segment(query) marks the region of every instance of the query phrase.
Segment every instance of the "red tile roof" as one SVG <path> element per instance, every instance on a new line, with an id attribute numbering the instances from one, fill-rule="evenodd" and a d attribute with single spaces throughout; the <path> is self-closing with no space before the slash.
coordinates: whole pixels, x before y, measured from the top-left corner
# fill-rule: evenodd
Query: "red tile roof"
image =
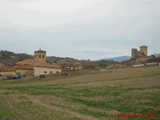
<path id="1" fill-rule="evenodd" d="M 10 72 L 18 70 L 33 70 L 35 66 L 36 67 L 40 67 L 51 68 L 55 68 L 59 69 L 60 67 L 60 66 L 56 64 L 53 64 L 43 63 L 36 60 L 30 59 L 28 60 L 26 60 L 19 62 L 14 66 L 0 66 L 0 71 L 6 72 Z"/>
<path id="2" fill-rule="evenodd" d="M 33 59 L 30 59 L 26 60 L 16 63 L 16 65 L 21 65 L 22 66 L 26 65 L 36 67 L 40 67 L 53 68 L 60 68 L 60 66 L 56 64 L 54 64 L 44 63 Z"/>
<path id="3" fill-rule="evenodd" d="M 25 65 L 16 65 L 13 67 L 17 70 L 33 70 L 33 66 Z"/>
<path id="4" fill-rule="evenodd" d="M 17 70 L 12 66 L 0 66 L 0 72 L 3 72 L 1 71 L 6 72 L 12 72 Z"/>
<path id="5" fill-rule="evenodd" d="M 18 65 L 14 66 L 0 66 L 0 71 L 7 72 L 12 72 L 18 70 L 33 70 L 33 67 L 31 66 L 26 65 L 20 66 L 22 65 Z"/>

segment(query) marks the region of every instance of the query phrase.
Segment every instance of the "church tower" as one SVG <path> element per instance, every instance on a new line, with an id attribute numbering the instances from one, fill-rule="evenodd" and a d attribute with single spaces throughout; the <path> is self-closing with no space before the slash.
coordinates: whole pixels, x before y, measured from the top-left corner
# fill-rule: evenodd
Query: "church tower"
<path id="1" fill-rule="evenodd" d="M 46 51 L 40 49 L 36 51 L 34 51 L 34 60 L 36 60 L 40 62 L 46 63 Z"/>

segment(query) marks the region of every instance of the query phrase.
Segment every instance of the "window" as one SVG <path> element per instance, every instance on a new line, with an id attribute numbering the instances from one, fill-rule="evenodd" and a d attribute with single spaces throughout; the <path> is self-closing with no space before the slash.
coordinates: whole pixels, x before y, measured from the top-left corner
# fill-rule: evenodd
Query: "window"
<path id="1" fill-rule="evenodd" d="M 50 71 L 51 74 L 54 72 Z"/>
<path id="2" fill-rule="evenodd" d="M 39 58 L 41 58 L 41 55 L 39 55 Z"/>
<path id="3" fill-rule="evenodd" d="M 44 73 L 47 73 L 45 70 Z"/>
<path id="4" fill-rule="evenodd" d="M 44 54 L 43 57 L 44 59 Z"/>
<path id="5" fill-rule="evenodd" d="M 59 72 L 60 71 L 55 72 L 58 74 Z"/>

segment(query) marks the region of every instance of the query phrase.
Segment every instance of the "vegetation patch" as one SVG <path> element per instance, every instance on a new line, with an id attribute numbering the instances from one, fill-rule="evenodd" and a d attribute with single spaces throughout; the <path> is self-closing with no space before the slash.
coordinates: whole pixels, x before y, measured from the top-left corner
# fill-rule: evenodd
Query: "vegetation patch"
<path id="1" fill-rule="evenodd" d="M 83 114 L 93 116 L 97 118 L 99 118 L 105 116 L 105 113 L 95 111 L 87 109 L 81 109 L 77 110 L 77 111 Z"/>
<path id="2" fill-rule="evenodd" d="M 14 81 L 10 82 L 0 82 L 0 109 L 0 119 L 4 119 L 11 118 L 14 120 L 26 119 L 51 120 L 80 120 L 85 118 L 86 120 L 95 119 L 109 119 L 120 120 L 122 119 L 117 117 L 117 113 L 128 114 L 156 114 L 157 118 L 154 119 L 160 119 L 160 107 L 160 80 L 159 82 L 160 77 L 159 72 L 157 72 L 160 68 L 156 67 L 157 68 L 143 68 L 131 69 L 128 73 L 128 68 L 124 69 L 118 69 L 113 71 L 109 73 L 105 72 L 95 74 L 79 76 L 65 79 L 55 80 L 48 79 L 38 80 L 29 81 L 29 83 L 26 81 L 22 81 L 18 82 Z M 136 118 L 136 120 L 144 120 L 147 118 Z M 131 71 L 134 73 L 132 76 Z M 142 74 L 138 73 L 142 71 Z M 139 72 L 136 71 L 139 70 Z"/>
<path id="3" fill-rule="evenodd" d="M 9 112 L 5 107 L 6 106 L 4 106 L 0 104 L 0 119 L 2 120 L 6 118 L 10 113 Z"/>

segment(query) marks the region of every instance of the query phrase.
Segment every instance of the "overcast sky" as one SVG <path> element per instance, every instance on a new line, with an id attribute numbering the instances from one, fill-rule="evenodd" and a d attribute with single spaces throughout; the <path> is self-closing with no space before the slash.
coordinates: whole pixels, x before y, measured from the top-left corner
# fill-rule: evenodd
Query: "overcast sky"
<path id="1" fill-rule="evenodd" d="M 158 53 L 160 52 L 160 0 L 0 0 L 0 50 L 7 50 L 12 51 L 18 53 L 24 53 L 33 54 L 34 50 L 41 48 L 47 51 L 47 55 L 50 56 L 71 57 L 81 59 L 95 59 L 115 57 L 115 56 L 130 55 L 131 48 L 139 48 L 140 45 L 145 45 L 149 46 L 149 54 Z"/>

